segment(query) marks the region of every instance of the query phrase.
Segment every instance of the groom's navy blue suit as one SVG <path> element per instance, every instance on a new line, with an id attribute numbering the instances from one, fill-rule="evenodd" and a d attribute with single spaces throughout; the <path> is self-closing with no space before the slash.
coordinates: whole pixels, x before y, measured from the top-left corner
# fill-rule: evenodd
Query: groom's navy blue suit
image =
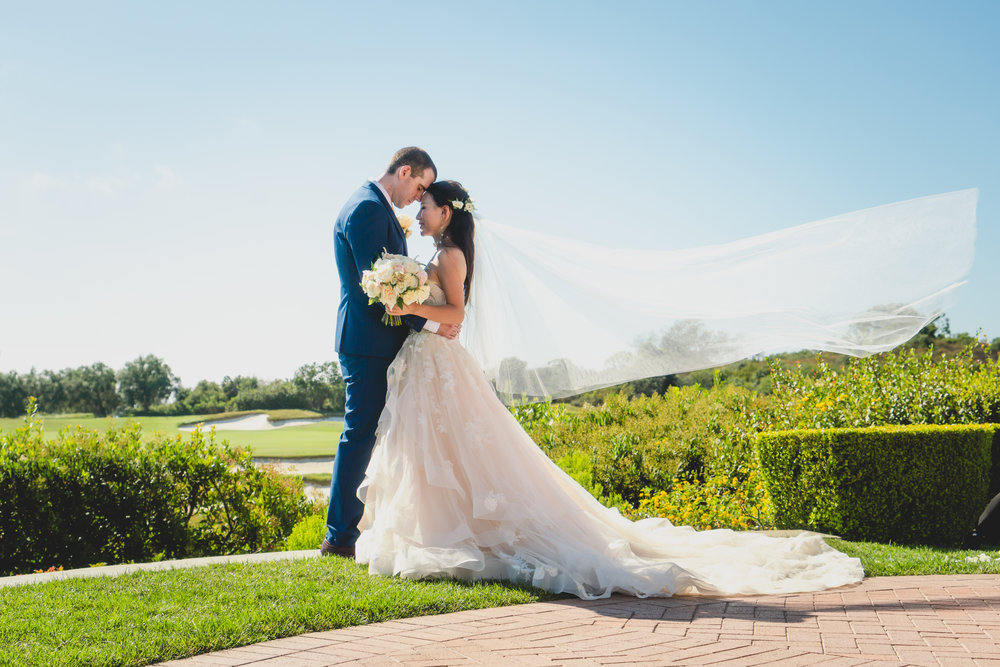
<path id="1" fill-rule="evenodd" d="M 335 459 L 327 524 L 327 541 L 338 546 L 352 546 L 360 535 L 357 526 L 363 513 L 363 505 L 356 495 L 371 456 L 377 423 L 385 403 L 387 387 L 386 372 L 409 331 L 407 326 L 388 326 L 381 321 L 385 309 L 379 304 L 370 305 L 360 285 L 362 272 L 385 250 L 394 254 L 407 254 L 406 238 L 392 207 L 375 183 L 369 182 L 356 191 L 343 207 L 336 221 L 334 232 L 334 247 L 341 288 L 336 331 L 336 348 L 346 386 L 346 407 L 344 428 Z M 408 316 L 403 319 L 409 326 L 419 330 L 425 322 L 423 318 Z"/>

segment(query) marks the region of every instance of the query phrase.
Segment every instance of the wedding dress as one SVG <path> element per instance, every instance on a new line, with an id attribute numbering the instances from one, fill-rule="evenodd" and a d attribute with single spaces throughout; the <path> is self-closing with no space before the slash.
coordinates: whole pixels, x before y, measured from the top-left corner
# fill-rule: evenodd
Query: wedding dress
<path id="1" fill-rule="evenodd" d="M 417 579 L 446 577 L 464 580 L 506 580 L 594 600 L 619 592 L 639 596 L 768 594 L 813 591 L 859 582 L 864 577 L 860 561 L 833 550 L 815 533 L 785 539 L 727 530 L 696 531 L 659 518 L 633 522 L 601 504 L 556 465 L 534 443 L 499 399 L 475 360 L 458 341 L 427 333 L 411 332 L 389 369 L 387 401 L 378 425 L 376 445 L 358 496 L 366 503 L 355 557 L 373 573 Z M 445 303 L 443 291 L 432 283 L 430 305 Z"/>

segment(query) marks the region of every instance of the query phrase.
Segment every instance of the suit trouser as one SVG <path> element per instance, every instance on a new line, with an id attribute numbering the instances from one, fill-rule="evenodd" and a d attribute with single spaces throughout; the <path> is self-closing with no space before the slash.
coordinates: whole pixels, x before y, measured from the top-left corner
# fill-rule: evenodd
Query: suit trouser
<path id="1" fill-rule="evenodd" d="M 378 421 L 385 404 L 387 385 L 387 369 L 393 359 L 340 354 L 339 359 L 346 386 L 346 397 L 344 427 L 335 458 L 331 486 L 331 494 L 327 520 L 327 540 L 338 546 L 352 546 L 359 536 L 358 524 L 363 514 L 364 506 L 357 496 L 357 491 L 362 481 L 372 453 Z"/>

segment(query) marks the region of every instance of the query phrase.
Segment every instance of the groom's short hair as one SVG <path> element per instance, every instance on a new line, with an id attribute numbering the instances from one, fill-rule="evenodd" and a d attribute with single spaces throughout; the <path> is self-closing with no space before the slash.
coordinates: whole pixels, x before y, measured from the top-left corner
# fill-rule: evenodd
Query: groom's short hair
<path id="1" fill-rule="evenodd" d="M 394 174 L 401 167 L 405 165 L 409 165 L 414 176 L 418 177 L 422 175 L 425 169 L 430 168 L 434 173 L 435 181 L 438 173 L 436 167 L 427 152 L 420 148 L 411 146 L 400 149 L 393 156 L 387 169 L 387 173 Z"/>

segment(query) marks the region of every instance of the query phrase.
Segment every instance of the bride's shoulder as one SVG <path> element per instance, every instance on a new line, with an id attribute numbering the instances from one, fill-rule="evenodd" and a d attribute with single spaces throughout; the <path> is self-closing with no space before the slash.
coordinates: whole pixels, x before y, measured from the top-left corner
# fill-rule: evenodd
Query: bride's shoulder
<path id="1" fill-rule="evenodd" d="M 458 246 L 447 246 L 440 249 L 438 257 L 440 261 L 454 263 L 464 263 L 465 259 L 464 252 Z"/>
<path id="2" fill-rule="evenodd" d="M 438 266 L 440 270 L 446 273 L 451 273 L 456 272 L 464 274 L 466 266 L 464 253 L 460 248 L 453 246 L 449 246 L 441 249 L 438 255 Z"/>

